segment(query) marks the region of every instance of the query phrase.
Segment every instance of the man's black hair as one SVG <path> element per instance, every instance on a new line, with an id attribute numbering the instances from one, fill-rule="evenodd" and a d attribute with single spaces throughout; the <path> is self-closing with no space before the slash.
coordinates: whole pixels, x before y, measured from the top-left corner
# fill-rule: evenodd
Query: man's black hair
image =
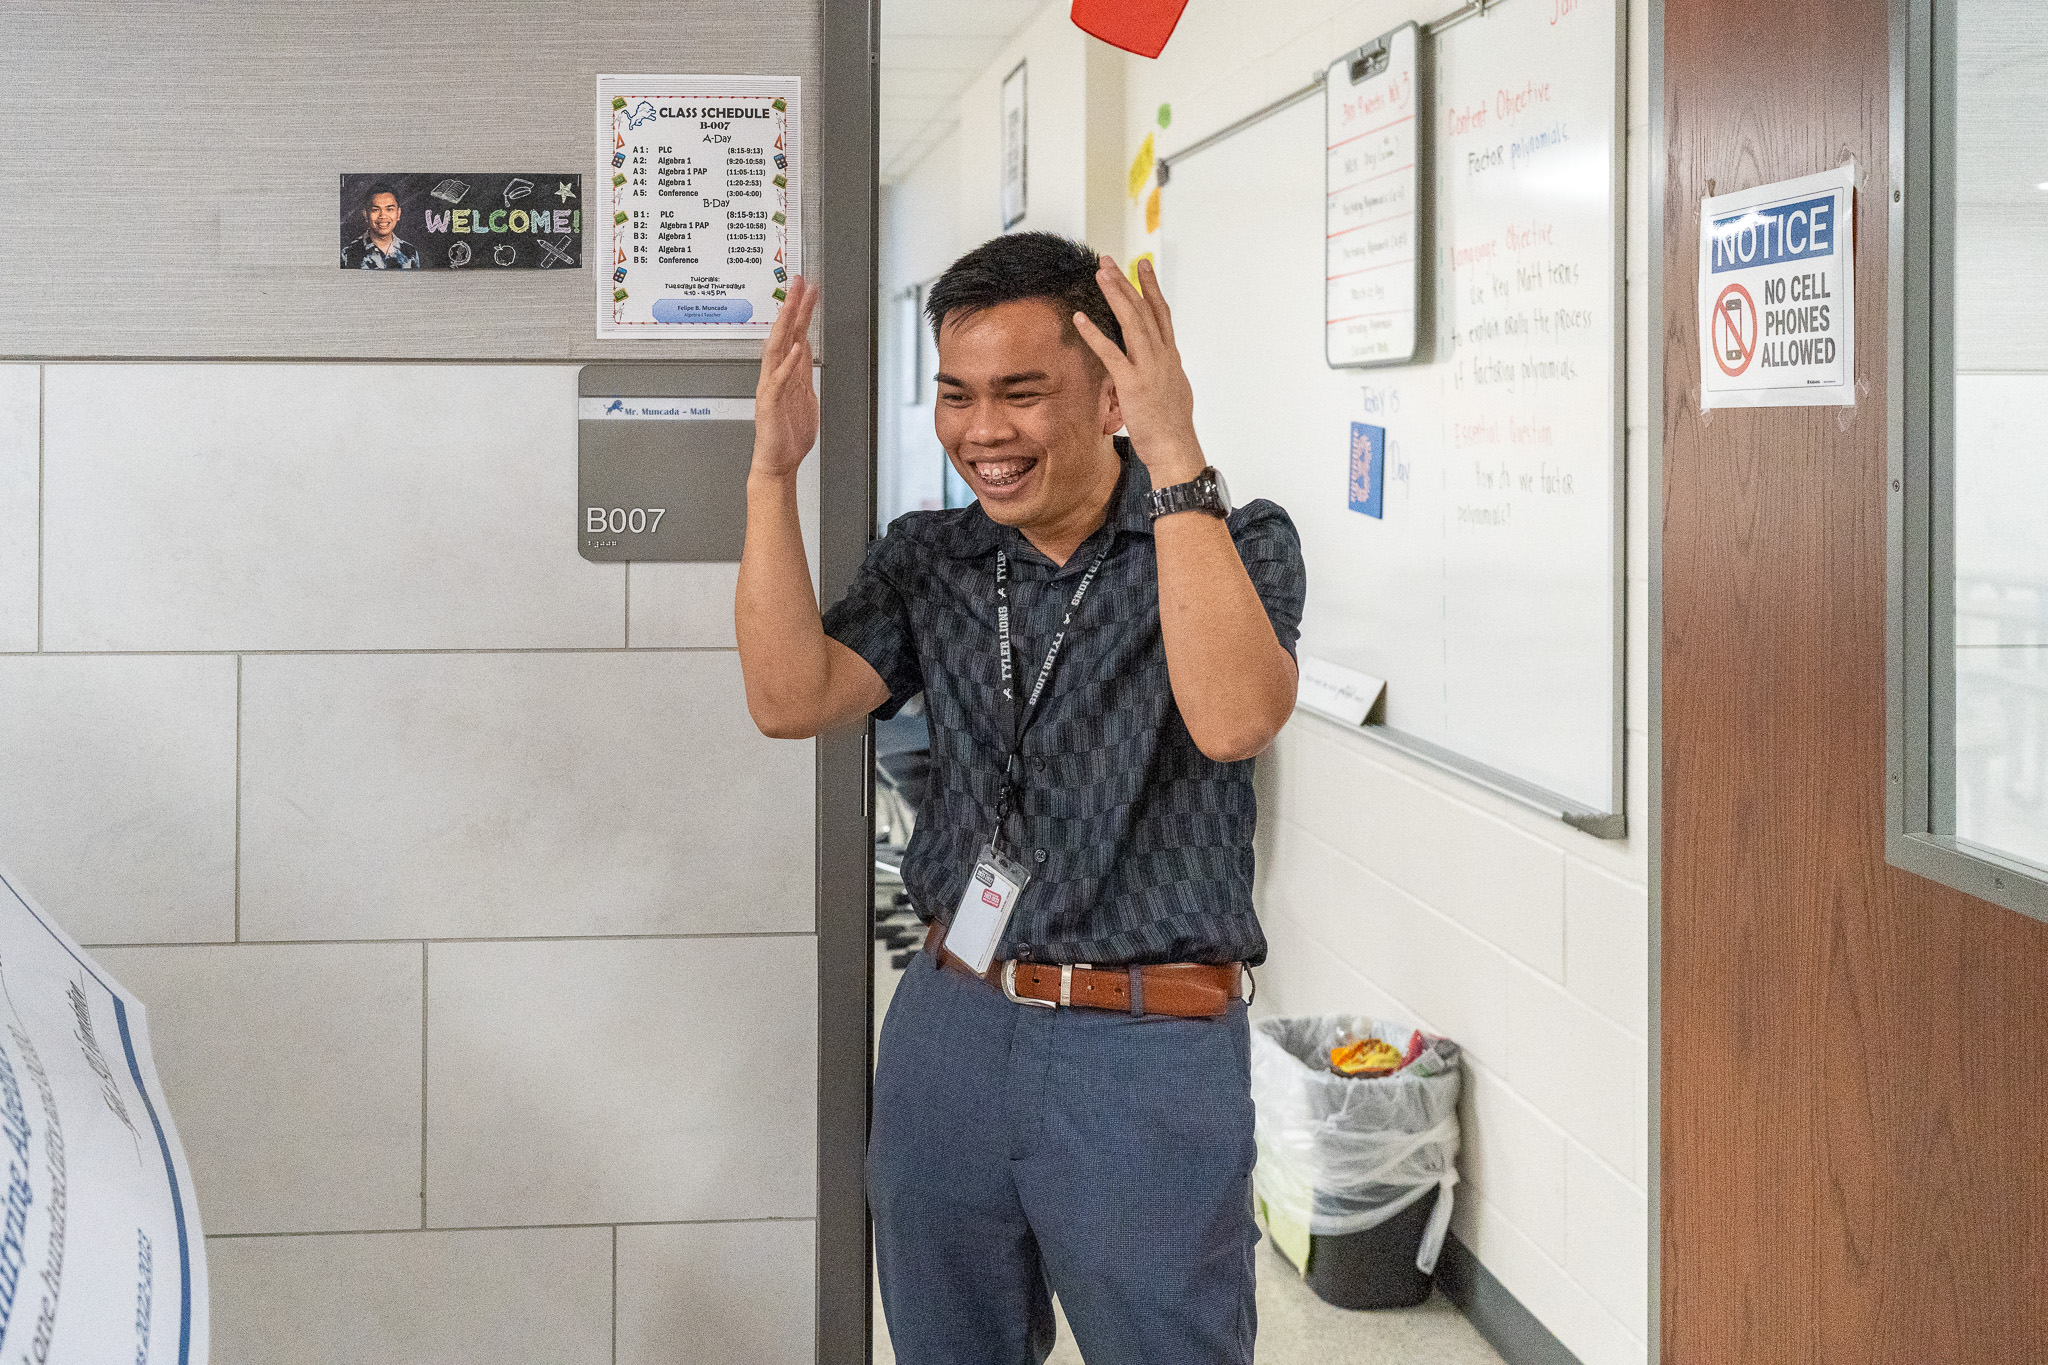
<path id="1" fill-rule="evenodd" d="M 400 200 L 394 188 L 386 183 L 379 182 L 372 184 L 365 194 L 362 200 L 362 206 L 366 209 L 371 205 L 379 194 L 390 194 L 396 203 Z"/>
<path id="2" fill-rule="evenodd" d="M 1068 331 L 1073 332 L 1072 315 L 1080 312 L 1121 349 L 1123 345 L 1121 327 L 1096 278 L 1100 256 L 1085 244 L 1047 232 L 1033 231 L 998 236 L 958 258 L 927 291 L 925 310 L 935 340 L 948 317 L 963 318 L 1007 302 L 1042 298 L 1055 304 Z"/>

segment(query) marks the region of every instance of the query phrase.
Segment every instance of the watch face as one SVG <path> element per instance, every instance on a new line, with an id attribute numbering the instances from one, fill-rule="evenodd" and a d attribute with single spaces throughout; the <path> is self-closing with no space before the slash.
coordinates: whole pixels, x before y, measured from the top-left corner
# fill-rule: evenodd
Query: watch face
<path id="1" fill-rule="evenodd" d="M 1233 512 L 1234 508 L 1224 476 L 1212 466 L 1207 472 L 1213 484 L 1217 500 L 1223 515 L 1227 517 Z"/>

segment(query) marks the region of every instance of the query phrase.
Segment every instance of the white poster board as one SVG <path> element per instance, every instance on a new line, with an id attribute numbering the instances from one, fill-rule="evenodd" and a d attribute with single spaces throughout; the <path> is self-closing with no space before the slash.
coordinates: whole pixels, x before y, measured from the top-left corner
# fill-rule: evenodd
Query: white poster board
<path id="1" fill-rule="evenodd" d="M 1416 315 L 1420 279 L 1418 117 L 1419 29 L 1411 22 L 1329 65 L 1325 74 L 1325 358 L 1330 367 L 1400 364 L 1415 357 L 1418 336 Z"/>
<path id="2" fill-rule="evenodd" d="M 1426 133 L 1434 147 L 1429 218 L 1434 307 L 1420 321 L 1435 338 L 1428 362 L 1365 372 L 1329 369 L 1324 359 L 1326 117 L 1320 101 L 1307 100 L 1173 164 L 1163 222 L 1163 286 L 1175 312 L 1177 342 L 1193 383 L 1202 445 L 1241 501 L 1267 496 L 1287 509 L 1300 532 L 1309 581 L 1300 652 L 1386 682 L 1382 724 L 1363 727 L 1535 803 L 1590 831 L 1621 834 L 1622 782 L 1622 205 L 1620 25 L 1615 0 L 1585 0 L 1565 11 L 1529 0 L 1508 0 L 1430 40 Z M 1359 427 L 1383 453 L 1378 484 L 1354 503 L 1352 465 Z M 1248 249 L 1259 259 L 1255 307 L 1244 290 Z"/>
<path id="3" fill-rule="evenodd" d="M 788 279 L 801 271 L 798 77 L 599 75 L 597 85 L 596 267 L 598 338 L 765 337 L 787 293 Z"/>
<path id="4" fill-rule="evenodd" d="M 1023 221 L 1027 212 L 1028 133 L 1027 64 L 1021 61 L 1005 79 L 1001 89 L 1002 112 L 1001 221 L 1005 232 Z"/>
<path id="5" fill-rule="evenodd" d="M 7 1165 L 4 1215 L 0 1215 L 0 1359 L 62 1365 L 120 1361 L 144 1365 L 204 1365 L 208 1358 L 208 1296 L 203 1241 L 191 1180 L 152 1061 L 143 1007 L 97 965 L 0 869 L 0 1157 Z"/>
<path id="6" fill-rule="evenodd" d="M 1853 216 L 1854 162 L 1817 174 L 1702 200 L 1698 286 L 1701 356 L 1701 408 L 1854 405 Z"/>

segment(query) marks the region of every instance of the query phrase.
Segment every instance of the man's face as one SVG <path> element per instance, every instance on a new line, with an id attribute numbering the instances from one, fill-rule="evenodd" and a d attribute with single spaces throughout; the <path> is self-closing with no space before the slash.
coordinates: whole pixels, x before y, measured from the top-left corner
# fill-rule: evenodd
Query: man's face
<path id="1" fill-rule="evenodd" d="M 372 197 L 365 209 L 366 220 L 372 236 L 381 239 L 393 236 L 400 217 L 400 210 L 394 195 L 388 192 L 380 192 Z"/>
<path id="2" fill-rule="evenodd" d="M 1104 436 L 1119 431 L 1123 419 L 1107 373 L 1074 335 L 1059 306 L 1048 299 L 1011 301 L 945 324 L 940 328 L 935 427 L 951 462 L 991 518 L 1005 525 L 1028 527 L 1055 523 L 1092 495 L 1100 475 Z"/>

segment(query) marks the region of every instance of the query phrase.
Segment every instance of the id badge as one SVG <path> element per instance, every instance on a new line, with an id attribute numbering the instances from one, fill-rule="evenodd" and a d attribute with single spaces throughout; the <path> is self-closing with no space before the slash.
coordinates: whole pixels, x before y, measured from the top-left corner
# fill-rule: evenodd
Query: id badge
<path id="1" fill-rule="evenodd" d="M 943 942 L 946 950 L 962 960 L 978 974 L 987 972 L 1013 911 L 1032 874 L 1005 856 L 991 844 L 985 844 Z"/>

